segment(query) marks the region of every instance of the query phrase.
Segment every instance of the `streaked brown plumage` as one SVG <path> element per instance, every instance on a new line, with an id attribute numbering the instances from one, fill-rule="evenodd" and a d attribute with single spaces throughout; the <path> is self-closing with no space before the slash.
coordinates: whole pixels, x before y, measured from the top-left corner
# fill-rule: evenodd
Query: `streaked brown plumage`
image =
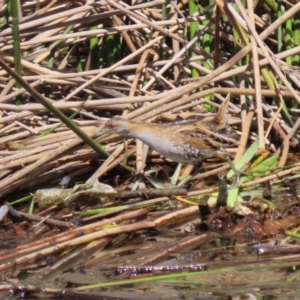
<path id="1" fill-rule="evenodd" d="M 201 120 L 184 120 L 176 122 L 157 124 L 132 121 L 117 117 L 111 119 L 105 124 L 104 129 L 107 133 L 120 135 L 126 137 L 136 138 L 142 141 L 160 154 L 177 162 L 184 164 L 193 164 L 195 165 L 205 159 L 212 157 L 217 157 L 228 161 L 234 172 L 239 176 L 239 172 L 235 169 L 225 148 L 238 144 L 236 131 L 228 125 L 222 105 L 216 116 L 207 117 Z"/>
<path id="2" fill-rule="evenodd" d="M 229 126 L 217 131 L 217 127 L 212 123 L 204 123 L 200 121 L 189 120 L 171 123 L 159 124 L 130 121 L 119 117 L 116 117 L 107 122 L 104 127 L 107 133 L 116 134 L 126 137 L 138 138 L 162 155 L 175 161 L 185 164 L 194 164 L 205 159 L 215 156 L 220 157 L 224 157 L 224 148 L 237 143 L 233 136 L 233 131 Z"/>

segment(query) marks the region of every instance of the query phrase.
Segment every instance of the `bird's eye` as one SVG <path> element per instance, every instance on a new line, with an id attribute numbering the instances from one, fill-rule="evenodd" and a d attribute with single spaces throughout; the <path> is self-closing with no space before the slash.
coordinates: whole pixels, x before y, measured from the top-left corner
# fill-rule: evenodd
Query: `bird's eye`
<path id="1" fill-rule="evenodd" d="M 108 124 L 109 129 L 110 128 L 114 128 L 115 127 L 113 123 L 109 123 L 111 124 Z"/>

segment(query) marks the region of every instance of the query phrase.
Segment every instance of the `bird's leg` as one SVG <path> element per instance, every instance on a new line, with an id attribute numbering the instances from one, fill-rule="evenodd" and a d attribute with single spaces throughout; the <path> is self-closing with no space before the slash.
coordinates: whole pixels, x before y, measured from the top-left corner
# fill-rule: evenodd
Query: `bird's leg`
<path id="1" fill-rule="evenodd" d="M 192 180 L 199 174 L 201 170 L 203 160 L 199 160 L 193 164 L 194 168 L 194 169 L 191 174 L 184 178 L 178 185 L 179 186 L 177 187 L 182 186 L 191 180 Z"/>
<path id="2" fill-rule="evenodd" d="M 231 168 L 235 175 L 235 178 L 233 184 L 229 187 L 229 191 L 230 190 L 238 186 L 240 182 L 240 178 L 242 173 L 238 170 L 235 167 L 233 163 L 229 157 L 228 158 L 227 162 L 228 162 Z"/>
<path id="3" fill-rule="evenodd" d="M 230 187 L 229 190 L 234 188 L 238 186 L 240 182 L 240 178 L 242 174 L 246 174 L 247 173 L 237 170 L 232 161 L 229 154 L 225 149 L 221 148 L 222 153 L 218 153 L 218 155 L 225 159 L 227 161 L 231 168 L 235 176 L 235 179 L 233 183 Z"/>
<path id="4" fill-rule="evenodd" d="M 194 165 L 194 169 L 192 175 L 194 177 L 200 173 L 202 166 L 203 160 L 198 160 L 197 162 L 192 165 Z"/>
<path id="5" fill-rule="evenodd" d="M 180 187 L 184 185 L 188 182 L 195 177 L 194 171 L 193 169 L 193 173 L 187 176 L 182 180 L 180 182 L 177 186 Z M 182 164 L 178 164 L 181 166 L 182 166 Z"/>

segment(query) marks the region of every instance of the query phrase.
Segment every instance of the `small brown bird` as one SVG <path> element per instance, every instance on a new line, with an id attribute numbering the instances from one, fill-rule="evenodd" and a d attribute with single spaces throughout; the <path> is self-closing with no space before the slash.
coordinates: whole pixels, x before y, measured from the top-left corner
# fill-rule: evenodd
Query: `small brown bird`
<path id="1" fill-rule="evenodd" d="M 225 148 L 238 144 L 237 139 L 237 134 L 234 129 L 227 125 L 227 120 L 220 117 L 221 112 L 224 115 L 221 107 L 218 113 L 212 117 L 207 117 L 202 120 L 184 120 L 176 122 L 159 124 L 139 122 L 127 120 L 120 117 L 113 118 L 106 123 L 104 127 L 104 132 L 112 134 L 118 134 L 125 137 L 137 138 L 162 155 L 175 161 L 184 164 L 191 164 L 195 165 L 203 160 L 212 157 L 216 157 L 224 159 L 229 163 L 239 181 L 240 172 L 236 170 Z"/>
<path id="2" fill-rule="evenodd" d="M 149 146 L 160 154 L 177 162 L 184 164 L 196 164 L 205 159 L 212 157 L 220 157 L 226 160 L 228 155 L 224 148 L 238 143 L 233 135 L 234 133 L 229 126 L 220 130 L 212 123 L 204 123 L 200 121 L 190 120 L 181 121 L 170 123 L 160 124 L 137 122 L 124 119 L 119 117 L 115 117 L 106 123 L 104 128 L 105 132 L 112 134 L 118 134 L 122 136 L 140 139 Z"/>

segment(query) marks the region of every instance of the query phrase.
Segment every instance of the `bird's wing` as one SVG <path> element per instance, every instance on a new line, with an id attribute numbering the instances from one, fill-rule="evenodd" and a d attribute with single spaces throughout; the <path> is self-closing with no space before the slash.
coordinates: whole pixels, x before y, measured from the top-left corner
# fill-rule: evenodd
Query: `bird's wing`
<path id="1" fill-rule="evenodd" d="M 201 139 L 207 146 L 211 146 L 213 148 L 220 148 L 229 147 L 234 145 L 238 145 L 237 139 L 235 138 L 233 129 L 226 128 L 220 131 L 213 130 L 215 128 L 210 129 L 207 125 L 203 123 L 198 121 L 191 124 L 176 127 L 179 128 L 181 134 L 194 138 Z"/>

